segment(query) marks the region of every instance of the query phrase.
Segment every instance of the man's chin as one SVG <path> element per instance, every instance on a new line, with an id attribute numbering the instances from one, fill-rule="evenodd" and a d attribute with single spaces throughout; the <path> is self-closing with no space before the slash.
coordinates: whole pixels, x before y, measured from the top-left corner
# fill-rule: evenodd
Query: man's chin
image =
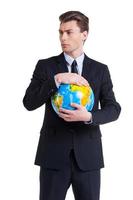
<path id="1" fill-rule="evenodd" d="M 72 51 L 71 51 L 67 49 L 64 48 L 62 49 L 64 53 L 65 52 L 67 54 L 71 54 Z"/>

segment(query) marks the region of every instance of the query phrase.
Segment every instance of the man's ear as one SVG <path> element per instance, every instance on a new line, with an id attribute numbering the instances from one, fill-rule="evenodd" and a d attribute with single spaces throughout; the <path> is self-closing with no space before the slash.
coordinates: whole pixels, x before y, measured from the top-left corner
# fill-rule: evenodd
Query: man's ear
<path id="1" fill-rule="evenodd" d="M 83 31 L 85 32 L 82 32 L 83 36 L 83 41 L 85 41 L 86 40 L 88 36 L 88 32 L 87 31 Z"/>

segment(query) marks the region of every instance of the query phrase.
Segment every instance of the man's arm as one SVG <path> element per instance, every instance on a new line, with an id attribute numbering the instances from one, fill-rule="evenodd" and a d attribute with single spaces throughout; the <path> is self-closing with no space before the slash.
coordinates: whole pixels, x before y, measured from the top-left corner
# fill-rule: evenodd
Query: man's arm
<path id="1" fill-rule="evenodd" d="M 61 73 L 57 74 L 52 78 L 48 77 L 47 74 L 46 70 L 44 64 L 45 66 L 44 60 L 43 63 L 40 59 L 37 64 L 32 77 L 31 82 L 29 86 L 26 91 L 25 95 L 23 99 L 23 103 L 26 109 L 30 110 L 28 111 L 34 110 L 46 103 L 51 96 L 54 95 L 58 88 L 57 81 L 60 85 L 60 83 L 68 83 L 80 85 L 89 85 L 86 79 L 79 75 L 74 73 Z"/>
<path id="2" fill-rule="evenodd" d="M 113 121 L 117 120 L 118 116 L 119 117 L 121 110 L 121 108 L 118 102 L 116 101 L 115 96 L 113 90 L 113 86 L 109 71 L 107 66 L 106 66 L 103 73 L 101 88 L 100 95 L 100 102 L 101 108 L 94 111 L 92 111 L 92 125 L 98 125 L 107 123 Z"/>

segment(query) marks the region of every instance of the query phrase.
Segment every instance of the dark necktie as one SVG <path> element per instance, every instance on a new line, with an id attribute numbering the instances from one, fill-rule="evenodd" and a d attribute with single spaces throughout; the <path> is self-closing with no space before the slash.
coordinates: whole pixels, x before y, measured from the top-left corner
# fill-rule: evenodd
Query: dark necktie
<path id="1" fill-rule="evenodd" d="M 77 64 L 76 60 L 74 60 L 71 66 L 71 73 L 77 73 L 78 75 L 77 66 L 76 68 Z"/>

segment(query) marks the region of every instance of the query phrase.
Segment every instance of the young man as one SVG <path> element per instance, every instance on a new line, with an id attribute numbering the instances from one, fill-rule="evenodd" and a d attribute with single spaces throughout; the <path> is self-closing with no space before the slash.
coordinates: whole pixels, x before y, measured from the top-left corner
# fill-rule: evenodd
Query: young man
<path id="1" fill-rule="evenodd" d="M 99 125 L 107 123 L 116 120 L 119 116 L 121 108 L 119 104 L 117 103 L 112 89 L 113 87 L 109 71 L 107 66 L 90 58 L 84 53 L 83 48 L 84 43 L 88 36 L 89 24 L 89 20 L 83 13 L 76 11 L 70 11 L 63 14 L 59 17 L 60 21 L 60 26 L 59 30 L 61 46 L 63 51 L 60 55 L 52 57 L 47 59 L 39 60 L 34 71 L 30 84 L 26 91 L 23 101 L 25 107 L 29 110 L 34 110 L 45 104 L 45 115 L 40 134 L 39 142 L 35 162 L 35 164 L 40 166 L 40 200 L 64 200 L 69 186 L 72 184 L 73 193 L 76 200 L 99 200 L 100 188 L 100 169 L 104 166 L 102 149 L 101 136 Z M 55 113 L 51 105 L 51 96 L 54 95 L 61 83 L 68 83 L 80 85 L 86 85 L 90 84 L 93 90 L 95 97 L 95 103 L 92 111 L 88 112 L 85 107 L 77 104 L 72 104 L 76 109 L 72 111 L 60 108 L 59 116 Z M 74 73 L 70 70 L 74 65 L 76 67 Z"/>

